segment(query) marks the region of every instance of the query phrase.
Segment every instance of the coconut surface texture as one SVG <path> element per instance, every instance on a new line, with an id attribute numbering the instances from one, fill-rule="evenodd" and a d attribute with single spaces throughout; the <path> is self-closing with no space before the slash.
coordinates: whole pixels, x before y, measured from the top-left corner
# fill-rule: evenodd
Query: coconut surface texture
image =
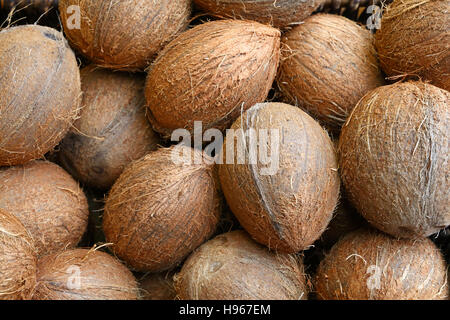
<path id="1" fill-rule="evenodd" d="M 427 1 L 415 0 L 395 0 L 386 8 L 381 21 L 381 29 L 376 32 L 375 42 L 382 67 L 389 77 L 400 78 L 412 75 L 417 81 L 418 77 L 450 92 L 450 0 L 431 0 Z"/>
<path id="2" fill-rule="evenodd" d="M 145 100 L 143 92 L 144 78 L 138 75 L 96 69 L 92 67 L 88 67 L 81 70 L 81 79 L 83 94 L 82 104 L 83 108 L 78 119 L 59 147 L 59 158 L 64 168 L 79 180 L 88 185 L 104 190 L 109 188 L 120 175 L 125 167 L 131 162 L 140 158 L 151 151 L 156 150 L 160 138 L 152 130 L 145 113 Z"/>
<path id="3" fill-rule="evenodd" d="M 378 231 L 361 229 L 347 235 L 334 245 L 330 252 L 321 263 L 317 272 L 315 288 L 319 299 L 330 300 L 384 300 L 445 300 L 448 296 L 448 284 L 446 276 L 446 265 L 441 252 L 428 238 L 415 240 L 405 239 L 396 239 Z"/>
<path id="4" fill-rule="evenodd" d="M 123 0 L 119 1 L 103 0 L 60 0 L 59 9 L 66 36 L 73 47 L 97 65 L 107 68 L 135 71 L 144 70 L 164 46 L 168 42 L 187 27 L 191 11 L 191 0 Z M 72 6 L 78 6 L 80 12 L 74 11 Z"/>
<path id="5" fill-rule="evenodd" d="M 304 250 L 320 237 L 330 221 L 339 196 L 340 181 L 337 170 L 338 166 L 333 144 L 328 135 L 317 122 L 299 108 L 281 103 L 256 104 L 235 121 L 226 137 L 223 150 L 223 164 L 219 164 L 219 176 L 224 195 L 231 209 L 241 224 L 255 240 L 275 250 L 292 253 Z M 250 138 L 251 133 L 242 139 L 244 133 L 254 132 L 258 140 Z"/>
<path id="6" fill-rule="evenodd" d="M 31 237 L 21 222 L 13 215 L 1 209 L 0 210 L 0 300 L 23 300 L 30 299 L 31 295 L 36 283 L 37 260 L 36 255 L 36 251 Z"/>
<path id="7" fill-rule="evenodd" d="M 144 279 L 140 281 L 140 285 L 142 293 L 142 300 L 175 300 L 176 294 L 173 278 L 173 271 L 168 273 L 160 273 L 150 274 L 146 275 Z"/>
<path id="8" fill-rule="evenodd" d="M 193 132 L 194 121 L 201 121 L 204 130 L 211 128 L 225 129 L 244 111 L 256 103 L 265 101 L 274 80 L 279 60 L 280 32 L 276 29 L 253 21 L 221 20 L 204 23 L 182 34 L 167 45 L 150 68 L 147 79 L 145 92 L 150 119 L 155 130 L 170 138 L 173 130 L 183 128 Z"/>
<path id="9" fill-rule="evenodd" d="M 218 184 L 215 179 L 212 164 L 202 159 L 199 164 L 191 162 L 192 158 L 184 159 L 178 151 L 183 152 L 202 158 L 202 152 L 186 147 L 172 147 L 162 148 L 149 154 L 127 167 L 113 186 L 106 200 L 105 211 L 103 219 L 103 227 L 107 241 L 114 244 L 112 248 L 115 254 L 126 262 L 136 271 L 155 272 L 167 270 L 181 262 L 189 253 L 208 239 L 213 233 L 218 223 L 220 215 L 221 200 L 218 189 Z"/>
<path id="10" fill-rule="evenodd" d="M 449 152 L 450 130 L 450 114 L 449 109 L 450 93 L 431 85 L 419 82 L 409 82 L 395 84 L 378 88 L 368 94 L 359 102 L 342 131 L 339 144 L 341 177 L 350 200 L 359 212 L 375 227 L 396 237 L 409 238 L 426 237 L 450 225 L 450 184 L 448 179 L 450 170 Z"/>
<path id="11" fill-rule="evenodd" d="M 118 260 L 106 253 L 99 251 L 84 249 L 71 249 L 63 252 L 45 256 L 39 259 L 38 264 L 37 283 L 34 295 L 32 300 L 138 300 L 139 292 L 137 282 L 132 273 L 122 264 Z"/>
<path id="12" fill-rule="evenodd" d="M 204 244 L 188 258 L 182 268 L 181 272 L 174 277 L 176 290 L 179 298 L 185 300 L 292 300 L 307 299 L 308 291 L 302 263 L 299 259 L 292 255 L 272 252 L 252 240 L 245 231 L 232 231 L 218 236 Z"/>
<path id="13" fill-rule="evenodd" d="M 78 114 L 81 95 L 79 70 L 75 56 L 61 33 L 53 29 L 36 25 L 27 25 L 3 29 L 0 33 L 0 115 L 0 166 L 5 166 L 21 164 L 34 159 L 40 158 L 57 145 L 67 132 Z"/>
<path id="14" fill-rule="evenodd" d="M 0 169 L 0 207 L 16 216 L 29 231 L 35 243 L 36 248 L 39 255 L 48 254 L 72 247 L 77 245 L 86 229 L 89 215 L 87 199 L 77 182 L 66 172 L 56 164 L 44 161 L 34 161 L 25 165 Z"/>
<path id="15" fill-rule="evenodd" d="M 373 42 L 373 37 L 369 31 L 355 22 L 341 16 L 329 14 L 319 14 L 310 17 L 301 24 L 283 35 L 282 40 L 282 56 L 277 83 L 285 101 L 292 104 L 297 105 L 319 120 L 331 130 L 339 130 L 358 101 L 369 91 L 384 84 L 384 80 L 379 64 Z"/>

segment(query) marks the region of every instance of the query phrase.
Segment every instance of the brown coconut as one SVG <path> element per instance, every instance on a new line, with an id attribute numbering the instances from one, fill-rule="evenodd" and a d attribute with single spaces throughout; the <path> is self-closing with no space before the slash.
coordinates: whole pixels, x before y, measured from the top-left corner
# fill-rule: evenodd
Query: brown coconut
<path id="1" fill-rule="evenodd" d="M 338 130 L 346 120 L 349 114 L 361 97 L 371 90 L 385 83 L 378 62 L 372 36 L 369 31 L 355 22 L 341 16 L 329 14 L 319 14 L 310 17 L 303 23 L 285 34 L 282 38 L 282 62 L 280 66 L 277 83 L 285 101 L 292 104 L 297 105 L 319 120 L 330 129 L 334 131 Z"/>
<path id="2" fill-rule="evenodd" d="M 37 282 L 33 300 L 137 300 L 139 296 L 139 291 L 137 282 L 132 273 L 122 264 L 118 260 L 104 252 L 94 250 L 82 249 L 72 249 L 63 252 L 45 256 L 39 259 L 38 263 Z"/>
<path id="3" fill-rule="evenodd" d="M 320 264 L 315 281 L 315 289 L 319 299 L 330 300 L 428 300 L 446 299 L 448 295 L 448 286 L 446 274 L 446 265 L 442 254 L 432 241 L 426 238 L 416 240 L 402 239 L 398 240 L 375 230 L 360 229 L 347 235 L 334 245 L 330 252 Z"/>
<path id="4" fill-rule="evenodd" d="M 13 215 L 1 209 L 0 210 L 0 300 L 17 300 L 30 299 L 33 290 L 36 283 L 36 267 L 37 261 L 36 256 L 36 252 L 33 241 L 28 232 L 20 221 Z"/>
<path id="5" fill-rule="evenodd" d="M 241 224 L 255 240 L 273 249 L 289 253 L 297 252 L 305 249 L 318 239 L 329 223 L 338 200 L 340 183 L 338 173 L 337 161 L 332 141 L 327 134 L 314 119 L 298 108 L 280 103 L 265 103 L 253 106 L 232 125 L 234 132 L 228 132 L 224 145 L 223 164 L 219 165 L 219 176 L 224 195 L 231 209 Z M 249 152 L 252 141 L 247 137 L 243 140 L 241 129 L 245 131 L 254 130 L 257 136 L 264 134 L 264 130 L 272 130 L 278 134 L 280 143 L 276 144 L 275 133 L 271 133 L 269 139 L 259 141 L 259 145 L 266 145 L 267 151 L 259 147 L 257 161 L 250 161 Z M 272 164 L 265 164 L 265 160 L 260 151 L 273 159 Z M 247 149 L 242 147 L 245 141 Z M 271 166 L 274 170 L 268 170 Z"/>
<path id="6" fill-rule="evenodd" d="M 427 81 L 450 92 L 450 0 L 431 0 L 427 1 L 415 0 L 395 0 L 385 9 L 381 22 L 381 29 L 377 31 L 375 41 L 382 68 L 389 76 L 396 78 L 410 76 Z"/>
<path id="7" fill-rule="evenodd" d="M 279 60 L 280 30 L 254 22 L 234 20 L 222 20 L 204 23 L 182 34 L 170 43 L 161 53 L 149 70 L 145 91 L 149 114 L 154 129 L 169 137 L 174 129 L 183 128 L 193 131 L 194 121 L 202 121 L 203 130 L 214 127 L 220 130 L 224 129 L 245 110 L 254 104 L 265 100 L 274 80 Z"/>
<path id="8" fill-rule="evenodd" d="M 366 95 L 358 104 L 343 128 L 339 143 L 341 176 L 349 198 L 358 211 L 375 227 L 396 237 L 415 238 L 428 236 L 450 225 L 449 175 L 450 164 L 448 160 L 450 135 L 450 114 L 449 109 L 450 93 L 431 85 L 419 82 L 408 82 L 395 84 L 378 88 Z"/>
<path id="9" fill-rule="evenodd" d="M 145 113 L 145 100 L 143 92 L 144 78 L 138 75 L 132 75 L 125 73 L 114 72 L 87 67 L 81 71 L 81 80 L 83 93 L 82 110 L 79 118 L 60 146 L 59 158 L 64 168 L 79 180 L 88 185 L 101 189 L 108 189 L 121 174 L 125 166 L 157 148 L 159 138 L 152 130 Z"/>
<path id="10" fill-rule="evenodd" d="M 15 215 L 29 231 L 35 243 L 38 254 L 42 255 L 51 253 L 76 246 L 80 240 L 87 227 L 89 211 L 86 197 L 76 181 L 66 172 L 56 164 L 44 161 L 34 161 L 25 165 L 0 169 L 0 207 Z"/>
<path id="11" fill-rule="evenodd" d="M 137 271 L 156 272 L 167 270 L 181 262 L 188 254 L 208 239 L 214 231 L 219 220 L 220 214 L 220 199 L 216 182 L 213 173 L 213 165 L 205 159 L 196 163 L 186 159 L 179 161 L 174 161 L 174 156 L 180 149 L 202 158 L 202 152 L 186 147 L 160 148 L 128 166 L 113 186 L 106 200 L 105 211 L 103 219 L 103 227 L 107 241 L 113 244 L 113 250 L 116 255 L 128 263 L 128 265 Z"/>
<path id="12" fill-rule="evenodd" d="M 169 273 L 164 273 L 148 274 L 140 281 L 140 285 L 142 297 L 143 300 L 175 300 L 176 294 L 173 278 L 173 272 L 167 272 Z"/>
<path id="13" fill-rule="evenodd" d="M 61 33 L 53 29 L 36 25 L 27 25 L 5 29 L 0 32 L 0 81 L 0 166 L 23 164 L 28 161 L 39 158 L 56 146 L 64 136 L 77 116 L 81 94 L 80 85 L 80 76 L 75 56 Z"/>
<path id="14" fill-rule="evenodd" d="M 127 70 L 144 70 L 153 59 L 156 54 L 173 38 L 187 27 L 191 11 L 191 0 L 149 0 L 127 1 L 93 0 L 60 0 L 59 9 L 63 26 L 68 39 L 73 47 L 97 65 L 107 68 Z M 79 7 L 79 16 L 72 9 L 74 5 Z M 78 28 L 76 22 L 81 22 Z"/>
<path id="15" fill-rule="evenodd" d="M 255 242 L 243 231 L 232 231 L 218 236 L 204 244 L 187 259 L 180 273 L 175 276 L 175 286 L 179 298 L 185 300 L 292 300 L 307 299 L 308 292 L 302 262 L 296 257 L 292 255 L 272 252 Z"/>

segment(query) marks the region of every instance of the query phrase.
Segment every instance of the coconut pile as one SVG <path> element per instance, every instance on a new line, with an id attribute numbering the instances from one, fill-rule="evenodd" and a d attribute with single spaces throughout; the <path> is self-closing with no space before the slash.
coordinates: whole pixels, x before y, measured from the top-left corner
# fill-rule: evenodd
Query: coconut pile
<path id="1" fill-rule="evenodd" d="M 0 300 L 450 300 L 449 274 L 450 248 L 450 0 L 395 0 L 381 3 L 322 0 L 126 0 L 6 0 L 0 4 Z"/>

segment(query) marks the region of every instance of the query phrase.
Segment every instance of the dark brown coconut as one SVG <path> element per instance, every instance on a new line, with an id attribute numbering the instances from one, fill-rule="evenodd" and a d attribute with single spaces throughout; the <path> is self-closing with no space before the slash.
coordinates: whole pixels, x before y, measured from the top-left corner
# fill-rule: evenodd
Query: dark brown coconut
<path id="1" fill-rule="evenodd" d="M 36 25 L 27 25 L 5 29 L 0 32 L 0 115 L 0 166 L 22 164 L 28 161 L 39 158 L 56 146 L 64 136 L 77 116 L 81 94 L 80 85 L 80 76 L 75 56 L 61 33 L 53 29 Z"/>
<path id="2" fill-rule="evenodd" d="M 42 14 L 54 7 L 57 7 L 58 3 L 58 0 L 2 0 L 0 3 L 0 8 L 8 11 L 14 8 L 17 10 L 24 10 L 28 13 L 36 14 L 37 13 Z"/>
<path id="3" fill-rule="evenodd" d="M 176 293 L 174 285 L 173 276 L 173 271 L 168 273 L 162 273 L 150 274 L 146 275 L 144 279 L 140 281 L 141 292 L 143 300 L 174 300 L 176 297 Z"/>
<path id="4" fill-rule="evenodd" d="M 271 252 L 266 248 L 256 243 L 243 231 L 234 231 L 220 235 L 204 244 L 187 259 L 180 273 L 175 276 L 175 284 L 178 297 L 185 300 L 290 300 L 307 299 L 308 292 L 302 262 L 293 255 Z"/>
<path id="5" fill-rule="evenodd" d="M 277 81 L 278 86 L 284 97 L 285 101 L 301 107 L 331 129 L 338 130 L 361 97 L 371 90 L 385 83 L 378 62 L 372 36 L 370 32 L 355 22 L 341 16 L 329 14 L 319 14 L 310 17 L 303 23 L 285 34 L 282 38 L 282 60 Z"/>
<path id="6" fill-rule="evenodd" d="M 136 280 L 131 272 L 122 264 L 118 260 L 104 252 L 94 250 L 82 249 L 72 249 L 61 253 L 57 253 L 40 258 L 38 262 L 37 284 L 32 300 L 137 300 L 139 291 Z"/>
<path id="7" fill-rule="evenodd" d="M 0 207 L 15 215 L 29 231 L 35 243 L 39 255 L 48 254 L 76 246 L 80 240 L 87 227 L 89 211 L 86 197 L 76 181 L 60 167 L 50 162 L 40 161 L 34 161 L 25 165 L 0 169 Z"/>
<path id="8" fill-rule="evenodd" d="M 277 29 L 254 22 L 234 20 L 222 20 L 202 24 L 180 35 L 165 48 L 149 70 L 145 91 L 149 114 L 154 129 L 169 137 L 174 129 L 183 128 L 193 131 L 194 121 L 202 121 L 203 129 L 211 128 L 224 129 L 244 110 L 259 102 L 263 102 L 266 98 L 274 80 L 279 60 L 280 33 Z"/>
<path id="9" fill-rule="evenodd" d="M 191 11 L 191 0 L 149 0 L 127 1 L 93 0 L 60 0 L 59 8 L 65 32 L 72 46 L 97 65 L 107 68 L 129 70 L 144 70 L 155 56 L 170 40 L 187 27 Z M 80 28 L 73 27 L 75 15 L 69 8 L 74 5 L 80 6 Z"/>
<path id="10" fill-rule="evenodd" d="M 339 241 L 321 263 L 318 270 L 315 283 L 315 288 L 318 298 L 326 300 L 383 300 L 413 300 L 446 299 L 448 295 L 448 285 L 446 275 L 446 265 L 440 250 L 428 239 L 411 240 L 405 239 L 399 240 L 374 230 L 365 230 L 361 229 L 347 235 Z"/>
<path id="11" fill-rule="evenodd" d="M 381 21 L 381 29 L 377 31 L 375 41 L 382 68 L 390 76 L 395 78 L 408 76 L 419 77 L 450 92 L 450 1 L 446 0 L 395 0 L 386 8 Z"/>
<path id="12" fill-rule="evenodd" d="M 243 135 L 236 131 L 234 137 L 228 133 L 226 138 L 223 159 L 224 164 L 219 165 L 219 178 L 228 204 L 242 225 L 255 240 L 273 249 L 291 253 L 297 252 L 305 249 L 318 239 L 329 223 L 338 199 L 340 186 L 336 156 L 331 139 L 315 120 L 297 107 L 279 103 L 266 103 L 253 106 L 232 125 L 231 129 L 255 130 L 257 135 L 268 129 L 278 132 L 280 141 L 278 150 L 271 148 L 275 135 L 267 139 L 267 154 L 279 154 L 279 168 L 274 172 L 263 172 L 270 165 L 265 165 L 260 155 L 256 164 L 249 161 L 249 152 L 244 152 L 245 163 L 239 165 L 239 139 Z M 230 139 L 234 139 L 234 154 L 227 156 L 227 147 L 231 149 Z M 246 143 L 248 147 L 252 143 L 246 138 Z"/>
<path id="13" fill-rule="evenodd" d="M 36 253 L 33 241 L 25 228 L 19 220 L 13 215 L 1 209 L 0 210 L 0 300 L 16 300 L 29 299 L 36 283 L 36 263 L 37 265 Z"/>
<path id="14" fill-rule="evenodd" d="M 179 263 L 193 250 L 209 238 L 214 231 L 219 220 L 220 212 L 220 200 L 216 182 L 213 176 L 213 165 L 203 162 L 199 164 L 186 162 L 174 163 L 172 156 L 176 154 L 177 147 L 163 148 L 151 153 L 127 167 L 113 186 L 106 200 L 105 211 L 103 219 L 103 227 L 107 241 L 113 243 L 113 252 L 137 271 L 157 272 L 169 269 Z M 187 147 L 180 148 L 201 157 L 203 153 Z"/>
<path id="15" fill-rule="evenodd" d="M 260 0 L 256 1 L 252 0 L 194 0 L 195 4 L 210 15 L 238 19 L 245 19 L 252 20 L 282 28 L 298 24 L 314 12 L 320 5 L 324 3 L 324 0 L 308 0 L 304 1 L 292 0 L 279 0 L 274 2 L 273 0 Z"/>
<path id="16" fill-rule="evenodd" d="M 358 104 L 343 128 L 339 143 L 341 176 L 350 200 L 356 208 L 372 225 L 385 232 L 397 237 L 415 238 L 428 236 L 450 225 L 449 180 L 450 164 L 448 160 L 450 133 L 450 115 L 448 107 L 450 102 L 450 93 L 431 85 L 418 82 L 406 82 L 377 88 L 365 96 Z"/>
<path id="17" fill-rule="evenodd" d="M 91 67 L 87 67 L 81 71 L 81 80 L 83 93 L 82 110 L 79 119 L 75 122 L 74 127 L 64 139 L 60 147 L 59 158 L 65 169 L 79 180 L 91 186 L 101 189 L 106 189 L 110 187 L 129 163 L 140 158 L 149 152 L 156 149 L 160 138 L 153 132 L 145 114 L 145 99 L 143 94 L 144 78 L 124 73 L 113 72 L 106 70 L 97 70 Z"/>

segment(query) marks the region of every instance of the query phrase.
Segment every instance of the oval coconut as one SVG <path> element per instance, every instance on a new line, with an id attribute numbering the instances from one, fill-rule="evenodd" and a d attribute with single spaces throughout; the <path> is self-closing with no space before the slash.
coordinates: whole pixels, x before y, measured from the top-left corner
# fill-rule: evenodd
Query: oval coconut
<path id="1" fill-rule="evenodd" d="M 333 144 L 328 135 L 315 120 L 298 108 L 280 103 L 256 104 L 236 120 L 226 138 L 223 159 L 224 164 L 219 165 L 219 177 L 227 203 L 242 225 L 255 240 L 273 249 L 289 253 L 297 252 L 305 249 L 318 239 L 329 223 L 338 200 L 340 183 L 337 168 L 337 162 Z M 249 146 L 257 147 L 248 137 L 243 141 L 241 129 L 245 131 L 253 130 L 257 136 L 266 135 L 267 130 L 271 130 L 268 139 L 258 141 L 259 145 L 265 145 L 267 148 L 258 148 L 259 155 L 255 162 L 249 156 L 249 150 L 244 153 L 243 142 Z M 262 155 L 267 155 L 272 162 L 265 160 Z M 278 145 L 276 138 L 278 134 L 279 140 Z"/>
<path id="2" fill-rule="evenodd" d="M 218 223 L 220 215 L 220 199 L 216 182 L 213 173 L 213 166 L 205 159 L 198 164 L 187 161 L 174 161 L 177 151 L 184 150 L 189 153 L 202 157 L 202 152 L 186 147 L 160 148 L 128 166 L 113 186 L 106 200 L 105 211 L 103 219 L 103 227 L 107 241 L 114 244 L 113 249 L 115 254 L 128 263 L 133 269 L 140 271 L 157 272 L 167 270 L 181 262 L 187 255 L 210 237 L 213 233 Z"/>
<path id="3" fill-rule="evenodd" d="M 66 172 L 56 164 L 44 161 L 34 161 L 25 165 L 0 169 L 0 207 L 15 215 L 29 231 L 35 243 L 39 255 L 48 254 L 76 246 L 84 233 L 87 227 L 89 213 L 87 199 L 77 182 Z"/>
<path id="4" fill-rule="evenodd" d="M 382 68 L 389 76 L 396 78 L 410 76 L 418 77 L 428 81 L 437 86 L 450 91 L 450 0 L 432 0 L 428 1 L 414 0 L 395 0 L 385 9 L 381 22 L 381 29 L 377 31 L 375 41 Z"/>
<path id="5" fill-rule="evenodd" d="M 351 111 L 360 99 L 369 91 L 385 83 L 379 65 L 371 33 L 355 22 L 341 16 L 329 14 L 319 14 L 310 17 L 302 24 L 287 32 L 282 38 L 282 62 L 280 66 L 277 83 L 285 101 L 301 107 L 332 130 L 338 130 L 344 123 Z"/>
<path id="6" fill-rule="evenodd" d="M 447 299 L 448 295 L 448 285 L 446 275 L 446 265 L 442 255 L 438 248 L 427 238 L 416 240 L 402 239 L 398 240 L 375 230 L 360 229 L 347 235 L 334 245 L 330 252 L 321 263 L 317 272 L 315 288 L 319 299 L 332 300 L 411 300 Z"/>
<path id="7" fill-rule="evenodd" d="M 395 84 L 378 88 L 366 95 L 358 104 L 343 128 L 339 143 L 341 176 L 350 200 L 358 211 L 375 227 L 394 236 L 410 238 L 425 237 L 437 232 L 450 224 L 449 197 L 450 186 L 448 177 L 450 170 L 449 153 L 450 129 L 450 114 L 449 109 L 450 93 L 431 85 L 418 82 L 409 82 Z"/>
<path id="8" fill-rule="evenodd" d="M 145 69 L 154 57 L 170 40 L 187 27 L 191 11 L 191 0 L 149 0 L 127 1 L 93 0 L 60 0 L 59 8 L 64 29 L 68 39 L 73 47 L 97 65 L 107 68 L 136 71 Z M 78 6 L 80 17 L 73 10 L 73 5 Z M 79 27 L 75 25 L 79 21 Z"/>
<path id="9" fill-rule="evenodd" d="M 0 300 L 19 300 L 30 299 L 32 293 L 36 283 L 36 277 L 37 265 L 36 252 L 33 241 L 28 232 L 21 222 L 13 215 L 1 209 L 0 210 Z"/>
<path id="10" fill-rule="evenodd" d="M 94 250 L 82 249 L 71 249 L 63 252 L 45 256 L 39 259 L 38 263 L 37 282 L 33 300 L 138 300 L 139 289 L 136 280 L 131 272 L 122 264 L 118 260 L 104 252 Z"/>
<path id="11" fill-rule="evenodd" d="M 69 171 L 73 176 L 87 185 L 101 189 L 108 189 L 121 174 L 125 166 L 157 148 L 159 138 L 152 130 L 145 113 L 145 100 L 143 92 L 144 78 L 138 75 L 100 70 L 88 66 L 81 71 L 81 79 L 83 94 L 82 104 L 83 108 L 78 119 L 69 133 L 64 139 L 60 145 L 59 159 L 65 169 Z"/>
<path id="12" fill-rule="evenodd" d="M 0 166 L 23 164 L 31 160 L 40 158 L 57 145 L 67 132 L 78 114 L 81 93 L 80 84 L 80 76 L 75 56 L 61 33 L 53 29 L 36 25 L 27 25 L 5 29 L 0 32 L 0 81 Z"/>
<path id="13" fill-rule="evenodd" d="M 150 274 L 146 275 L 144 279 L 140 281 L 140 285 L 142 293 L 142 300 L 175 300 L 176 294 L 173 278 L 173 272 L 163 273 Z"/>
<path id="14" fill-rule="evenodd" d="M 224 129 L 245 110 L 257 103 L 265 100 L 272 86 L 279 60 L 280 30 L 251 21 L 224 20 L 204 23 L 182 34 L 170 43 L 161 53 L 149 70 L 145 91 L 149 114 L 154 129 L 170 137 L 173 130 L 183 128 L 193 131 L 194 121 L 202 121 L 203 130 L 211 128 Z"/>

